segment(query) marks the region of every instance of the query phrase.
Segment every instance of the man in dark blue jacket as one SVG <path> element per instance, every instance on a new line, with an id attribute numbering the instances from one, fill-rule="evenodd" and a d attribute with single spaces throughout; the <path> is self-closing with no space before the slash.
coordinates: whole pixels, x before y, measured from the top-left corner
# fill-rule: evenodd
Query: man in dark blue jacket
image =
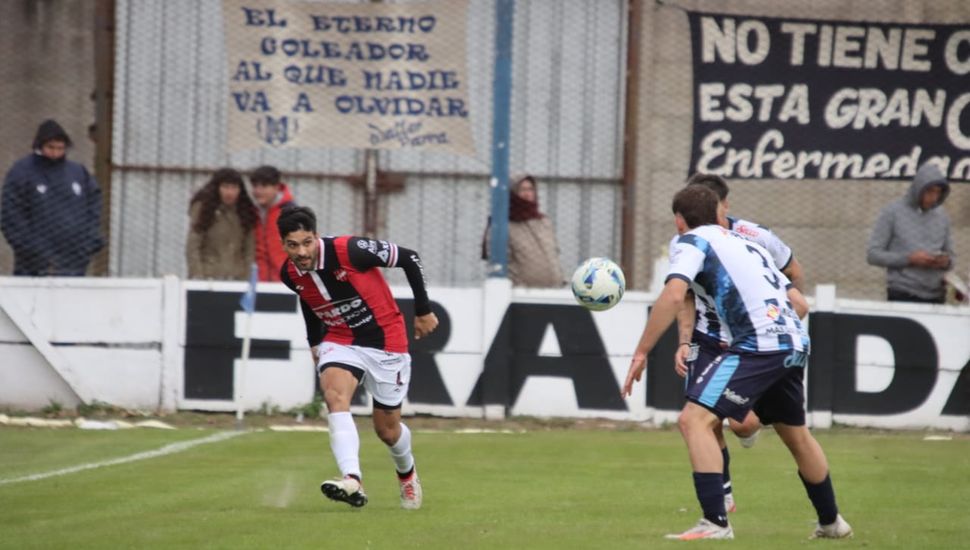
<path id="1" fill-rule="evenodd" d="M 104 245 L 100 233 L 101 193 L 97 183 L 83 165 L 66 159 L 66 151 L 73 144 L 64 129 L 55 120 L 47 120 L 40 125 L 33 143 L 33 152 L 17 161 L 7 173 L 3 183 L 0 217 L 0 229 L 14 251 L 14 275 L 31 276 L 83 276 L 91 258 Z"/>

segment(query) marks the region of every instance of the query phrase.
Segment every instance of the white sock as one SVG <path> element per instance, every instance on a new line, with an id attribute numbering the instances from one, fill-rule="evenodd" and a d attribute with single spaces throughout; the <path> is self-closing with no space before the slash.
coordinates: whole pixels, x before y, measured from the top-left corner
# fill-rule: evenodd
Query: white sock
<path id="1" fill-rule="evenodd" d="M 411 447 L 411 433 L 407 426 L 402 421 L 401 425 L 401 434 L 397 442 L 388 448 L 395 463 L 396 469 L 398 473 L 406 473 L 412 470 L 414 466 L 414 459 Z"/>
<path id="2" fill-rule="evenodd" d="M 353 475 L 362 478 L 359 459 L 360 441 L 356 426 L 350 412 L 328 413 L 330 447 L 338 466 L 343 476 Z"/>

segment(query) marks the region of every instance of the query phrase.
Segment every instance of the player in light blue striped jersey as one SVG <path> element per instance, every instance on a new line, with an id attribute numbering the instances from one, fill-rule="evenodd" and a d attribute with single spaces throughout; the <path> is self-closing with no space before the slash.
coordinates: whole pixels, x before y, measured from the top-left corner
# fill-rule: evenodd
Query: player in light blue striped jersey
<path id="1" fill-rule="evenodd" d="M 676 373 L 685 379 L 685 388 L 692 385 L 694 379 L 699 373 L 697 366 L 705 366 L 715 359 L 731 341 L 731 334 L 719 320 L 714 304 L 704 297 L 689 293 L 685 306 L 678 314 L 678 345 L 674 356 Z M 754 222 L 733 217 L 728 215 L 728 200 L 729 188 L 721 177 L 712 174 L 696 173 L 689 178 L 687 185 L 702 185 L 714 191 L 718 198 L 718 224 L 765 248 L 771 262 L 791 280 L 795 287 L 801 290 L 802 268 L 789 246 L 769 229 Z M 749 448 L 754 445 L 760 433 L 762 425 L 757 415 L 752 411 L 741 423 L 729 418 L 729 426 L 738 437 L 742 446 Z M 730 453 L 723 435 L 723 430 L 719 425 L 715 432 L 722 455 L 725 496 L 725 506 L 728 512 L 734 512 L 736 508 L 730 471 Z M 672 254 L 675 249 L 679 235 L 674 235 L 668 248 Z"/>
<path id="2" fill-rule="evenodd" d="M 665 287 L 655 303 L 635 351 L 621 394 L 628 396 L 646 368 L 646 357 L 683 307 L 688 288 L 713 302 L 719 321 L 729 329 L 732 338 L 728 348 L 700 371 L 687 390 L 687 401 L 678 422 L 689 451 L 696 493 L 704 515 L 694 528 L 667 537 L 682 540 L 735 538 L 724 504 L 723 465 L 714 431 L 726 416 L 741 421 L 754 406 L 765 423 L 770 423 L 793 455 L 800 476 L 819 518 L 814 537 L 835 538 L 850 536 L 853 530 L 838 512 L 825 454 L 805 425 L 803 374 L 810 349 L 809 338 L 799 319 L 808 311 L 804 297 L 768 259 L 766 250 L 717 224 L 717 196 L 707 187 L 691 185 L 677 193 L 672 204 L 679 236 Z"/>

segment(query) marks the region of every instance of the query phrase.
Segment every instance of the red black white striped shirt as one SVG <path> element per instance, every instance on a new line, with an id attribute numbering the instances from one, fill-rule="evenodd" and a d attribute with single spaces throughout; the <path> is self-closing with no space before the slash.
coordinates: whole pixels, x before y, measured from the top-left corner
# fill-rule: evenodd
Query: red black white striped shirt
<path id="1" fill-rule="evenodd" d="M 400 267 L 404 270 L 414 295 L 416 315 L 423 315 L 431 312 L 420 258 L 416 252 L 389 242 L 351 236 L 318 238 L 319 254 L 317 264 L 313 270 L 303 272 L 289 259 L 283 264 L 280 275 L 282 283 L 299 295 L 301 308 L 306 326 L 308 343 L 312 347 L 323 341 L 374 348 L 397 353 L 407 353 L 408 341 L 403 317 L 383 276 L 379 267 Z"/>

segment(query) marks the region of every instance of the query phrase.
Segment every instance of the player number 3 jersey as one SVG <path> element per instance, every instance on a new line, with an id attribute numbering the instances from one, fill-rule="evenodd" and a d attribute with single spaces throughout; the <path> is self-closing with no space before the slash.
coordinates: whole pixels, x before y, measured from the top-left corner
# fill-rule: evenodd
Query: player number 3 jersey
<path id="1" fill-rule="evenodd" d="M 754 352 L 773 352 L 794 350 L 808 352 L 810 339 L 787 297 L 787 290 L 792 283 L 779 271 L 765 248 L 717 225 L 709 225 L 696 228 L 680 236 L 671 252 L 671 264 L 667 279 L 678 277 L 688 282 L 701 299 L 714 304 L 719 320 L 729 328 L 731 335 L 730 347 L 735 350 Z"/>
<path id="2" fill-rule="evenodd" d="M 784 271 L 791 262 L 793 255 L 791 248 L 769 229 L 753 222 L 728 216 L 728 228 L 747 240 L 762 246 L 769 254 L 769 258 L 780 271 Z M 714 305 L 708 297 L 696 295 L 695 304 L 696 310 L 694 330 L 721 342 L 728 343 L 732 340 L 731 334 L 727 327 L 721 323 Z M 668 250 L 672 256 L 680 235 L 674 235 L 669 244 Z"/>

